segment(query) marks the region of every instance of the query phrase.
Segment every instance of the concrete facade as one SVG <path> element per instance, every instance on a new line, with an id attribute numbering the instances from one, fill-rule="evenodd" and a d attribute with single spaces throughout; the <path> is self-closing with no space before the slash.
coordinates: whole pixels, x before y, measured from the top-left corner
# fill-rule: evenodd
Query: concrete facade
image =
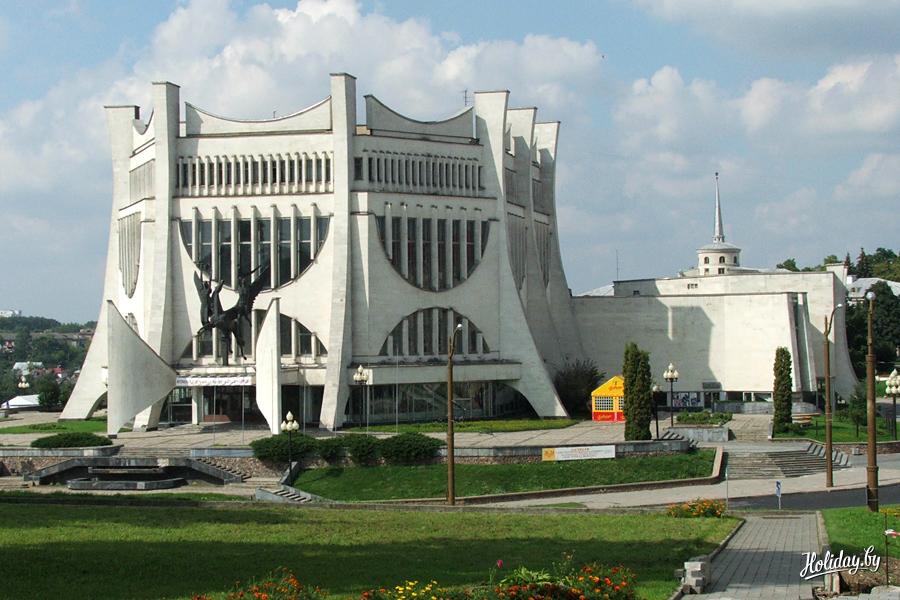
<path id="1" fill-rule="evenodd" d="M 156 427 L 165 398 L 192 403 L 193 421 L 235 419 L 234 407 L 263 420 L 274 433 L 289 408 L 328 429 L 369 418 L 388 420 L 419 418 L 446 410 L 439 395 L 445 376 L 448 338 L 457 326 L 455 378 L 472 415 L 492 416 L 529 407 L 539 416 L 565 416 L 552 384 L 554 370 L 582 353 L 558 246 L 554 184 L 558 123 L 538 123 L 535 109 L 510 109 L 508 91 L 476 93 L 474 105 L 443 121 L 419 122 L 400 115 L 372 96 L 365 96 L 366 123 L 357 123 L 356 79 L 348 74 L 332 74 L 330 97 L 293 115 L 265 121 L 242 121 L 214 115 L 180 101 L 178 85 L 154 83 L 152 117 L 144 123 L 136 106 L 107 107 L 114 179 L 109 248 L 102 308 L 93 342 L 63 418 L 87 418 L 104 398 L 139 429 Z M 220 297 L 224 309 L 235 303 L 238 276 L 264 265 L 270 267 L 269 286 L 256 300 L 243 356 L 234 340 L 197 332 L 202 326 L 199 281 L 224 281 Z M 355 389 L 352 376 L 358 364 L 366 366 L 369 397 Z M 124 386 L 121 367 L 146 373 L 143 387 Z M 147 346 L 129 353 L 127 366 L 115 357 L 132 336 Z M 169 366 L 176 376 L 175 392 L 169 376 L 157 363 Z"/>

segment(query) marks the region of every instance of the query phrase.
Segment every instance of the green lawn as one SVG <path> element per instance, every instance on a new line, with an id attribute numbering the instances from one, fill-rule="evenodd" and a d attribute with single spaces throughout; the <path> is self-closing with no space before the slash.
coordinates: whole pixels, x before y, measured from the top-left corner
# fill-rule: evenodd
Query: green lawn
<path id="1" fill-rule="evenodd" d="M 874 546 L 877 554 L 884 556 L 884 538 L 883 533 L 885 529 L 900 530 L 900 505 L 895 505 L 889 508 L 881 505 L 881 513 L 872 513 L 865 507 L 844 508 L 822 510 L 833 553 L 843 549 L 845 553 L 856 554 L 862 553 L 869 546 Z M 893 540 L 888 544 L 891 557 L 900 558 L 900 542 Z"/>
<path id="2" fill-rule="evenodd" d="M 458 496 L 465 496 L 647 481 L 704 477 L 711 474 L 715 452 L 709 448 L 692 453 L 645 457 L 633 457 L 605 460 L 524 463 L 500 465 L 484 465 L 456 464 L 456 492 Z M 294 483 L 295 487 L 333 500 L 364 501 L 409 498 L 443 497 L 446 493 L 446 465 L 439 464 L 422 466 L 334 467 L 308 470 L 301 473 Z"/>
<path id="3" fill-rule="evenodd" d="M 560 418 L 558 419 L 517 419 L 495 420 L 478 420 L 454 422 L 454 432 L 494 433 L 536 430 L 559 429 L 569 427 L 582 421 L 574 419 Z M 411 423 L 399 423 L 399 428 L 393 424 L 385 424 L 371 425 L 368 431 L 381 432 L 400 432 L 436 433 L 446 431 L 446 422 L 434 421 L 433 422 Z M 352 427 L 343 430 L 354 432 L 366 432 L 366 426 Z"/>
<path id="4" fill-rule="evenodd" d="M 107 422 L 105 418 L 93 418 L 86 420 L 38 423 L 30 425 L 24 425 L 5 427 L 0 428 L 0 434 L 23 434 L 46 433 L 77 432 L 105 433 L 107 428 Z"/>
<path id="5" fill-rule="evenodd" d="M 601 560 L 608 564 L 624 563 L 638 574 L 638 594 L 651 600 L 663 600 L 676 588 L 672 572 L 691 556 L 708 553 L 736 525 L 733 519 L 674 519 L 663 515 L 505 514 L 470 512 L 439 512 L 296 509 L 272 507 L 182 508 L 46 506 L 4 505 L 0 511 L 0 543 L 5 557 L 0 598 L 64 598 L 71 600 L 106 598 L 153 599 L 189 599 L 192 593 L 211 593 L 218 599 L 238 581 L 260 576 L 281 565 L 294 571 L 302 582 L 320 586 L 337 598 L 346 599 L 368 588 L 410 580 L 437 580 L 441 585 L 454 586 L 486 582 L 490 568 L 501 558 L 508 569 L 520 565 L 548 569 L 566 552 L 574 551 L 577 561 Z"/>
<path id="6" fill-rule="evenodd" d="M 833 418 L 832 425 L 832 439 L 834 443 L 842 443 L 867 442 L 867 429 L 864 425 L 859 427 L 859 436 L 856 435 L 856 426 L 848 419 Z M 790 432 L 775 433 L 776 438 L 792 438 L 803 437 L 819 441 L 824 443 L 825 439 L 824 424 L 824 414 L 813 418 L 812 422 L 805 430 L 803 434 L 797 434 Z M 888 441 L 893 439 L 886 427 L 884 420 L 880 418 L 877 421 L 877 441 Z"/>

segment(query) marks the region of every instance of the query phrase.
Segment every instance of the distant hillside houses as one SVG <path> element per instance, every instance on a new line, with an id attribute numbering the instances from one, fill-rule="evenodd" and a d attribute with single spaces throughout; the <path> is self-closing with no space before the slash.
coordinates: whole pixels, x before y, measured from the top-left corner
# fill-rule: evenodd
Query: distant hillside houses
<path id="1" fill-rule="evenodd" d="M 6 318 L 22 316 L 22 311 L 14 309 L 0 309 L 0 318 Z"/>
<path id="2" fill-rule="evenodd" d="M 848 276 L 847 284 L 848 296 L 852 299 L 862 299 L 867 291 L 874 285 L 881 282 L 886 283 L 895 296 L 900 296 L 900 283 L 882 278 L 874 277 L 860 278 L 856 279 L 852 276 Z"/>

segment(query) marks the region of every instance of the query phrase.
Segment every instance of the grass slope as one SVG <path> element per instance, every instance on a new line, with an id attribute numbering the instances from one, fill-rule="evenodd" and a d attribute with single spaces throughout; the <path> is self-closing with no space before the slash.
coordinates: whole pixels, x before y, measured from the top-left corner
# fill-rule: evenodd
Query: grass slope
<path id="1" fill-rule="evenodd" d="M 561 418 L 559 419 L 499 419 L 466 421 L 454 422 L 454 432 L 491 433 L 558 429 L 567 428 L 582 421 L 580 420 Z M 368 430 L 378 432 L 406 432 L 433 433 L 446 431 L 446 422 L 437 421 L 435 422 L 411 423 L 402 423 L 398 426 L 394 424 L 385 424 L 371 425 Z M 346 428 L 346 431 L 365 432 L 366 426 L 359 426 Z"/>
<path id="2" fill-rule="evenodd" d="M 859 436 L 856 435 L 856 426 L 848 419 L 842 419 L 834 418 L 832 422 L 832 439 L 834 443 L 851 443 L 860 442 L 865 443 L 867 439 L 867 430 L 865 426 L 859 426 Z M 777 433 L 774 437 L 783 438 L 795 438 L 802 437 L 824 442 L 825 438 L 824 422 L 824 414 L 813 418 L 812 422 L 801 435 L 790 432 Z M 887 429 L 883 419 L 878 418 L 876 431 L 877 441 L 888 441 L 893 439 Z"/>
<path id="3" fill-rule="evenodd" d="M 27 425 L 12 426 L 0 428 L 0 434 L 20 434 L 77 432 L 100 433 L 105 434 L 107 427 L 107 422 L 105 418 L 92 418 L 87 420 L 38 423 Z"/>
<path id="4" fill-rule="evenodd" d="M 458 496 L 465 496 L 647 481 L 701 477 L 711 475 L 714 450 L 704 449 L 694 453 L 645 457 L 630 457 L 611 460 L 548 462 L 495 465 L 460 464 L 456 466 L 456 492 Z M 390 466 L 311 469 L 301 473 L 294 483 L 295 487 L 333 500 L 363 501 L 408 498 L 441 497 L 446 494 L 447 469 L 444 464 L 421 466 Z"/>
<path id="5" fill-rule="evenodd" d="M 337 597 L 346 598 L 370 587 L 395 584 L 410 579 L 436 579 L 443 585 L 468 585 L 486 581 L 490 567 L 501 558 L 508 569 L 520 565 L 548 569 L 565 551 L 574 551 L 578 561 L 599 558 L 609 564 L 622 563 L 637 571 L 640 596 L 654 600 L 666 598 L 676 586 L 671 572 L 690 556 L 708 553 L 735 526 L 732 519 L 674 519 L 661 515 L 499 514 L 468 512 L 439 513 L 435 512 L 256 508 L 162 508 L 5 505 L 0 512 L 0 544 L 6 557 L 0 598 L 64 598 L 71 600 L 106 598 L 152 599 L 186 599 L 198 592 L 221 594 L 237 581 L 259 576 L 281 565 L 294 571 L 303 582 L 321 586 Z"/>
<path id="6" fill-rule="evenodd" d="M 872 513 L 865 507 L 844 508 L 822 510 L 832 551 L 837 552 L 842 549 L 847 553 L 854 554 L 861 554 L 869 546 L 875 546 L 875 552 L 882 556 L 884 555 L 884 529 L 900 530 L 900 505 L 894 505 L 885 513 L 886 506 L 880 506 L 882 513 Z M 900 543 L 892 540 L 888 546 L 891 557 L 900 558 Z"/>

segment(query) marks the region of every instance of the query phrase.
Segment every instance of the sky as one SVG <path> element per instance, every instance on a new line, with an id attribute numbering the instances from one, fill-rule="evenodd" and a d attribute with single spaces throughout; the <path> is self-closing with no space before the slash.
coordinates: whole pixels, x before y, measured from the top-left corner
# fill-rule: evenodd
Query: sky
<path id="1" fill-rule="evenodd" d="M 327 97 L 330 71 L 355 74 L 359 96 L 371 93 L 402 114 L 427 121 L 445 118 L 463 107 L 467 91 L 509 89 L 511 106 L 537 106 L 539 121 L 561 121 L 556 191 L 561 252 L 570 287 L 576 295 L 619 279 L 672 276 L 696 263 L 696 248 L 712 240 L 714 215 L 714 173 L 719 171 L 726 240 L 741 247 L 744 266 L 771 267 L 791 256 L 800 265 L 816 265 L 829 254 L 858 256 L 860 247 L 900 249 L 900 0 L 619 0 L 549 3 L 545 1 L 285 0 L 257 3 L 247 0 L 65 1 L 13 0 L 0 6 L 0 206 L 4 225 L 0 231 L 0 307 L 79 323 L 96 318 L 100 308 L 111 202 L 111 167 L 103 104 L 138 104 L 149 117 L 150 81 L 169 80 L 181 85 L 181 98 L 214 113 L 243 119 L 291 113 Z"/>

